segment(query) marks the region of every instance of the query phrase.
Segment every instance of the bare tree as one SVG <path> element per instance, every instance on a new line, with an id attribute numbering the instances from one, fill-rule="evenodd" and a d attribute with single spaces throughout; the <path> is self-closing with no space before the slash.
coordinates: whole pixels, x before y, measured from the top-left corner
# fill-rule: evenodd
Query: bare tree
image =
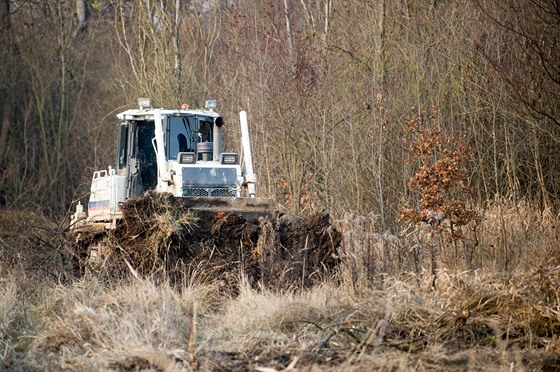
<path id="1" fill-rule="evenodd" d="M 78 22 L 78 26 L 76 32 L 77 33 L 81 32 L 86 30 L 88 24 L 89 18 L 89 12 L 87 7 L 86 0 L 76 0 L 76 15 Z"/>
<path id="2" fill-rule="evenodd" d="M 2 116 L 0 126 L 0 168 L 3 168 L 3 160 L 6 152 L 6 148 L 8 133 L 11 121 L 12 103 L 12 99 L 8 93 L 12 89 L 9 89 L 9 81 L 7 81 L 5 85 L 0 86 L 0 99 L 2 110 Z M 0 34 L 2 35 L 0 43 L 5 54 L 13 51 L 13 46 L 10 13 L 10 0 L 2 0 L 0 3 Z M 0 195 L 2 191 L 2 182 L 0 179 Z M 9 68 L 9 66 L 3 66 L 4 69 Z M 3 61 L 8 61 L 11 59 L 7 58 Z"/>

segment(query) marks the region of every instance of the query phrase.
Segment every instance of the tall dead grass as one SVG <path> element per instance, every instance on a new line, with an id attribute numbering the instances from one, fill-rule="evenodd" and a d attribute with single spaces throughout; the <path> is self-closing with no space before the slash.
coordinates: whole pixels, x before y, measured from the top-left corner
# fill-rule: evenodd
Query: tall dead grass
<path id="1" fill-rule="evenodd" d="M 430 249 L 436 249 L 437 267 L 452 270 L 481 269 L 506 273 L 520 270 L 525 271 L 540 267 L 560 265 L 560 215 L 549 208 L 541 210 L 527 201 L 511 202 L 500 201 L 490 204 L 479 211 L 481 219 L 478 223 L 466 226 L 463 239 L 454 242 L 446 243 L 435 234 L 420 226 L 396 224 L 383 232 L 378 216 L 372 214 L 365 216 L 347 215 L 334 222 L 344 235 L 342 254 L 344 265 L 341 273 L 343 280 L 351 282 L 356 286 L 371 285 L 381 282 L 386 275 L 397 276 L 409 272 L 419 274 L 431 265 Z"/>
<path id="2" fill-rule="evenodd" d="M 213 341 L 209 346 L 215 350 L 229 350 L 237 352 L 262 351 L 268 352 L 272 351 L 276 352 L 311 349 L 320 341 L 320 334 L 325 330 L 330 331 L 328 322 L 336 322 L 337 315 L 344 309 L 351 308 L 354 302 L 349 294 L 329 285 L 322 285 L 308 291 L 296 292 L 289 291 L 281 293 L 268 290 L 256 290 L 245 284 L 242 289 L 240 295 L 226 304 L 223 312 L 214 315 L 207 325 L 207 333 Z M 299 338 L 295 340 L 292 333 L 296 330 L 310 330 L 302 332 Z"/>
<path id="3" fill-rule="evenodd" d="M 476 249 L 477 267 L 502 271 L 509 270 L 529 270 L 536 267 L 560 264 L 560 215 L 551 208 L 540 209 L 535 205 L 524 200 L 516 202 L 504 202 L 491 204 L 484 212 L 484 220 L 479 229 L 479 245 Z"/>
<path id="4" fill-rule="evenodd" d="M 180 287 L 148 280 L 137 280 L 111 285 L 87 276 L 71 285 L 43 283 L 24 306 L 19 295 L 31 284 L 15 280 L 3 291 L 2 325 L 7 333 L 2 337 L 0 360 L 5 367 L 18 370 L 31 369 L 112 370 L 135 369 L 162 370 L 259 369 L 315 366 L 321 369 L 332 367 L 354 370 L 377 368 L 452 369 L 507 368 L 532 369 L 558 365 L 560 358 L 560 266 L 501 276 L 486 271 L 440 272 L 436 291 L 431 286 L 430 273 L 410 274 L 400 279 L 389 277 L 377 289 L 352 287 L 351 283 L 319 285 L 304 291 L 276 291 L 255 289 L 244 283 L 237 298 L 220 297 L 219 289 L 193 285 Z M 14 320 L 25 315 L 29 319 L 17 328 Z"/>
<path id="5" fill-rule="evenodd" d="M 362 288 L 356 292 L 348 287 L 322 285 L 299 293 L 259 292 L 246 287 L 237 298 L 226 304 L 224 311 L 211 316 L 204 329 L 206 343 L 205 352 L 228 352 L 247 356 L 256 366 L 285 368 L 295 361 L 302 365 L 341 366 L 345 369 L 382 368 L 458 369 L 505 368 L 531 369 L 559 365 L 560 341 L 558 334 L 560 323 L 560 266 L 544 272 L 537 271 L 501 277 L 483 272 L 441 273 L 437 290 L 432 290 L 430 273 L 410 274 L 409 278 L 398 280 L 389 277 L 379 290 Z"/>
<path id="6" fill-rule="evenodd" d="M 11 349 L 14 336 L 13 327 L 17 312 L 17 285 L 14 277 L 0 277 L 0 352 L 0 356 L 5 356 Z M 3 268 L 0 265 L 0 270 Z"/>
<path id="7" fill-rule="evenodd" d="M 79 369 L 88 369 L 92 367 L 103 369 L 150 369 L 173 370 L 185 368 L 188 358 L 187 344 L 190 332 L 189 316 L 192 316 L 192 303 L 204 303 L 203 294 L 190 290 L 180 293 L 166 284 L 157 285 L 149 280 L 137 280 L 107 288 L 94 278 L 88 278 L 78 282 L 70 288 L 58 286 L 37 307 L 36 311 L 42 315 L 43 330 L 35 336 L 30 348 L 30 354 L 34 356 L 33 362 L 39 365 L 46 359 L 51 365 L 66 366 Z M 53 311 L 59 303 L 63 303 L 61 310 Z"/>
<path id="8" fill-rule="evenodd" d="M 172 285 L 160 279 L 130 279 L 109 283 L 91 274 L 69 283 L 60 275 L 37 275 L 47 268 L 59 270 L 59 265 L 48 265 L 40 270 L 25 261 L 35 256 L 45 261 L 45 246 L 24 251 L 32 241 L 27 236 L 20 247 L 15 235 L 9 235 L 10 246 L 3 245 L 0 264 L 0 369 L 27 370 L 173 370 L 252 369 L 262 370 L 339 368 L 346 370 L 382 369 L 451 370 L 505 369 L 532 370 L 560 368 L 560 267 L 557 236 L 558 218 L 549 211 L 541 212 L 519 202 L 509 208 L 488 207 L 477 230 L 478 245 L 474 249 L 474 269 L 465 270 L 461 250 L 456 254 L 451 246 L 440 252 L 436 287 L 432 287 L 432 278 L 424 248 L 430 236 L 406 228 L 399 232 L 381 231 L 376 216 L 339 219 L 345 241 L 340 253 L 343 263 L 337 281 L 326 281 L 307 290 L 294 291 L 253 288 L 242 280 L 239 295 L 224 294 L 220 286 L 197 285 L 198 271 Z M 507 238 L 509 271 L 504 265 L 503 237 Z M 12 253 L 24 258 L 5 259 Z M 49 235 L 36 235 L 45 240 Z"/>

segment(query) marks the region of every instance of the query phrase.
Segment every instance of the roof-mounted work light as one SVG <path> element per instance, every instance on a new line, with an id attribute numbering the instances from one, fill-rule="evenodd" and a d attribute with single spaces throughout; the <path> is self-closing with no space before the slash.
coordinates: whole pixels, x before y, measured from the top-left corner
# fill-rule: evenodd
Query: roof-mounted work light
<path id="1" fill-rule="evenodd" d="M 209 100 L 206 100 L 205 104 L 205 108 L 209 110 L 214 110 L 217 106 L 217 100 L 213 99 Z"/>
<path id="2" fill-rule="evenodd" d="M 138 105 L 140 109 L 144 109 L 151 108 L 151 105 L 150 98 L 138 98 Z"/>

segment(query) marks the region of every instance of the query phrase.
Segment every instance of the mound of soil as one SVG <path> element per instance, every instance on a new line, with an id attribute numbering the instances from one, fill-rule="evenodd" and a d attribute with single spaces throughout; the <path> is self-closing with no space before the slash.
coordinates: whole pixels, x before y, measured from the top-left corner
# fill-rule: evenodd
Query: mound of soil
<path id="1" fill-rule="evenodd" d="M 94 251 L 96 270 L 114 278 L 130 271 L 142 276 L 163 274 L 170 278 L 188 275 L 194 275 L 196 281 L 215 284 L 236 291 L 243 275 L 254 286 L 261 285 L 266 288 L 281 288 L 308 287 L 333 274 L 339 263 L 338 251 L 343 235 L 330 225 L 328 214 L 323 213 L 302 217 L 276 213 L 272 218 L 247 219 L 240 215 L 192 211 L 185 207 L 181 198 L 175 198 L 170 194 L 149 193 L 139 199 L 127 201 L 122 207 L 123 219 L 115 231 L 102 239 L 88 240 L 89 249 Z"/>

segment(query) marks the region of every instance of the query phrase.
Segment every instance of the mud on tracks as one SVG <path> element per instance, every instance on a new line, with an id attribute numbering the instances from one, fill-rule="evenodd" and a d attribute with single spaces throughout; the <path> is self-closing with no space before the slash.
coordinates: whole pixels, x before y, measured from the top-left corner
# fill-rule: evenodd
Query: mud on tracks
<path id="1" fill-rule="evenodd" d="M 229 214 L 192 211 L 185 207 L 180 198 L 175 198 L 169 194 L 149 193 L 139 199 L 128 201 L 122 207 L 123 219 L 115 231 L 105 237 L 87 240 L 88 249 L 95 251 L 95 270 L 107 277 L 116 278 L 133 272 L 140 276 L 164 275 L 172 279 L 192 274 L 197 282 L 214 284 L 236 293 L 242 274 L 254 286 L 261 285 L 268 288 L 295 288 L 308 287 L 334 274 L 339 263 L 338 251 L 343 236 L 330 223 L 328 213 L 319 213 L 304 217 L 275 213 L 270 219 L 250 220 L 236 214 Z"/>

